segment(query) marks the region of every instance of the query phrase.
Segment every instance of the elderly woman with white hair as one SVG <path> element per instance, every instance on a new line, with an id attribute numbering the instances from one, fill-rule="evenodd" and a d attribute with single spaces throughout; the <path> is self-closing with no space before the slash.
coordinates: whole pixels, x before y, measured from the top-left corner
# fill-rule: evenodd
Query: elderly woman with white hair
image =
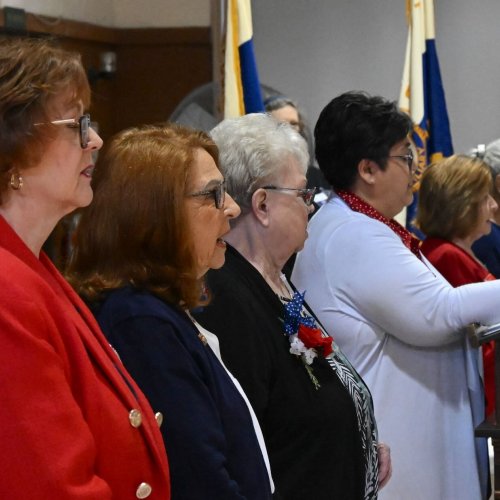
<path id="1" fill-rule="evenodd" d="M 212 302 L 196 315 L 198 322 L 218 336 L 222 358 L 241 383 L 254 408 L 264 433 L 278 495 L 283 499 L 376 499 L 379 486 L 389 479 L 391 472 L 388 447 L 378 444 L 371 396 L 365 384 L 320 324 L 304 300 L 304 294 L 294 288 L 280 271 L 288 258 L 302 248 L 307 235 L 306 229 L 315 189 L 306 189 L 306 172 L 309 158 L 305 141 L 293 128 L 261 113 L 222 121 L 210 134 L 219 148 L 221 170 L 225 177 L 228 191 L 241 207 L 242 215 L 231 223 L 231 231 L 225 238 L 227 245 L 226 260 L 222 269 L 208 272 L 208 282 L 212 296 Z"/>
<path id="2" fill-rule="evenodd" d="M 500 277 L 500 210 L 497 210 L 491 221 L 491 232 L 487 235 L 483 236 L 472 245 L 472 249 L 477 258 L 486 265 L 487 268 L 494 277 Z M 499 207 L 500 205 L 500 138 L 487 145 L 484 156 L 482 158 L 485 163 L 489 166 L 493 181 L 492 196 Z"/>

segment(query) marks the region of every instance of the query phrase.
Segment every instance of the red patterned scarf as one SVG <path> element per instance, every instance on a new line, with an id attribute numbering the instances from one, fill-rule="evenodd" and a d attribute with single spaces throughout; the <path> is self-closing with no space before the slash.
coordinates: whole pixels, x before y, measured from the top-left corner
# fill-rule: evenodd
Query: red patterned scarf
<path id="1" fill-rule="evenodd" d="M 405 228 L 395 220 L 387 218 L 369 204 L 352 192 L 341 190 L 335 190 L 336 194 L 354 211 L 364 214 L 385 224 L 389 227 L 399 236 L 406 247 L 420 259 L 421 257 L 419 249 L 420 245 L 420 240 L 414 236 Z"/>

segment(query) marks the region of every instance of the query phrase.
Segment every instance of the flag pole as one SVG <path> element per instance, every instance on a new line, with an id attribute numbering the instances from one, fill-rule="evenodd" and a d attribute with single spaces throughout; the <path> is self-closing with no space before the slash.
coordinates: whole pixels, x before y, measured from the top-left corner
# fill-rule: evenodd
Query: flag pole
<path id="1" fill-rule="evenodd" d="M 414 201 L 407 207 L 406 220 L 407 226 L 419 236 L 423 236 L 411 225 L 416 212 L 420 179 L 428 164 L 453 154 L 453 148 L 444 92 L 436 49 L 435 38 L 434 5 L 433 0 L 423 0 L 418 2 L 407 2 L 408 36 L 399 102 L 400 108 L 411 116 L 414 125 L 412 135 L 413 146 L 418 154 L 414 156 L 419 160 L 415 175 L 414 192 Z"/>
<path id="2" fill-rule="evenodd" d="M 212 55 L 212 71 L 213 93 L 213 114 L 218 121 L 222 120 L 223 116 L 224 77 L 225 44 L 226 32 L 226 24 L 227 0 L 211 0 L 211 33 Z"/>

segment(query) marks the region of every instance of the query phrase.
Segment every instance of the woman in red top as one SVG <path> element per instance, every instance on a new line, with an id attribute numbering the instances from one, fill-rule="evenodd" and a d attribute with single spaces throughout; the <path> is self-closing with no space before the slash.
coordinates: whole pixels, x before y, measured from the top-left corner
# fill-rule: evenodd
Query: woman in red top
<path id="1" fill-rule="evenodd" d="M 420 186 L 417 224 L 428 237 L 422 244 L 421 251 L 443 276 L 455 287 L 467 284 L 496 279 L 474 255 L 471 248 L 473 243 L 482 236 L 490 233 L 492 220 L 498 205 L 491 195 L 492 185 L 491 175 L 487 166 L 482 160 L 461 155 L 455 155 L 432 165 L 424 172 Z M 493 342 L 483 345 L 484 376 L 487 405 L 487 414 L 491 413 L 495 408 L 494 373 L 494 355 Z"/>
<path id="2" fill-rule="evenodd" d="M 170 500 L 170 485 L 167 458 L 159 427 L 162 415 L 155 416 L 148 402 L 104 337 L 91 313 L 41 249 L 61 217 L 91 202 L 93 195 L 91 184 L 95 153 L 102 147 L 102 140 L 91 126 L 90 117 L 85 112 L 90 103 L 90 87 L 79 55 L 62 50 L 48 41 L 33 39 L 5 39 L 0 42 L 0 371 L 2 402 L 0 409 L 0 442 L 2 446 L 0 457 L 0 499 L 129 500 L 135 499 Z"/>

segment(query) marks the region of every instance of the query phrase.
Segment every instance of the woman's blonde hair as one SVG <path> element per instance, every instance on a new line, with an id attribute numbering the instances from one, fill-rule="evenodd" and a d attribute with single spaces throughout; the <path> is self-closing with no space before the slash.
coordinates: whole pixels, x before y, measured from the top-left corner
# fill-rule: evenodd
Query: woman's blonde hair
<path id="1" fill-rule="evenodd" d="M 454 155 L 429 166 L 423 173 L 419 193 L 416 225 L 428 236 L 450 240 L 456 237 L 461 238 L 467 236 L 477 223 L 481 201 L 491 192 L 492 186 L 491 175 L 487 164 L 477 158 L 473 158 L 463 155 Z"/>

